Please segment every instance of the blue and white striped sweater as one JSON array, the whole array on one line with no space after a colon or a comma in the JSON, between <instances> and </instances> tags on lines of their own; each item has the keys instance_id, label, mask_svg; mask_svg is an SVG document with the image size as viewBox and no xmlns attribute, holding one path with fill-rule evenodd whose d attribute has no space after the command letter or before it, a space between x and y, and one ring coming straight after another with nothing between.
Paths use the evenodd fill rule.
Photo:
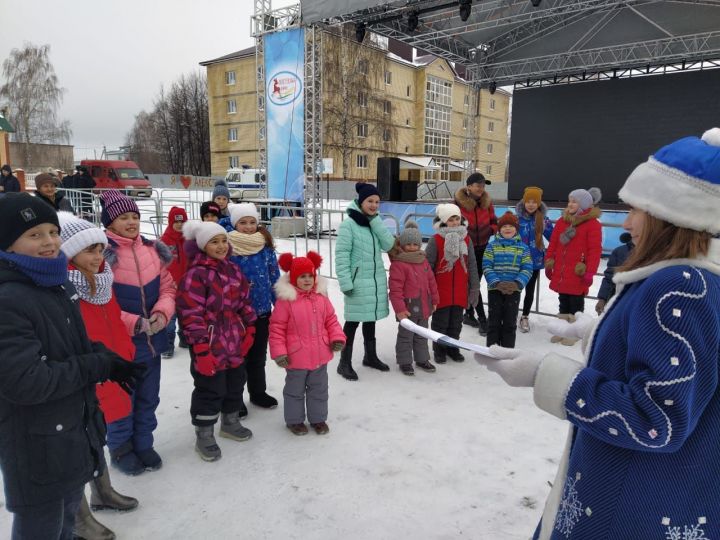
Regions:
<instances>
[{"instance_id":1,"label":"blue and white striped sweater","mask_svg":"<svg viewBox=\"0 0 720 540\"><path fill-rule=\"evenodd\" d=\"M505 239L498 233L494 237L492 242L487 245L483 256L482 271L487 281L489 289L494 289L498 283L503 281L516 282L521 290L526 286L532 274L533 266L528 246L523 243L519 235L509 239Z\"/></svg>"}]
</instances>

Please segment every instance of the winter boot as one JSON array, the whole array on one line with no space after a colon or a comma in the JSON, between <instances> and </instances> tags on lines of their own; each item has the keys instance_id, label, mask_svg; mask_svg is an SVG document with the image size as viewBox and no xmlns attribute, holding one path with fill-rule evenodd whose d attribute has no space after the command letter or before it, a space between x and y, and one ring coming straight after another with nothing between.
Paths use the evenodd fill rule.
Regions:
<instances>
[{"instance_id":1,"label":"winter boot","mask_svg":"<svg viewBox=\"0 0 720 540\"><path fill-rule=\"evenodd\" d=\"M476 328L479 326L478 320L476 318L473 311L471 310L467 310L469 311L466 311L463 317L463 324Z\"/></svg>"},{"instance_id":2,"label":"winter boot","mask_svg":"<svg viewBox=\"0 0 720 540\"><path fill-rule=\"evenodd\" d=\"M365 348L365 354L362 363L365 366L385 372L389 371L389 366L384 363L377 357L376 350L376 342L375 338L370 340L365 340L364 344Z\"/></svg>"},{"instance_id":3,"label":"winter boot","mask_svg":"<svg viewBox=\"0 0 720 540\"><path fill-rule=\"evenodd\" d=\"M562 313L556 314L557 318L565 320L571 323L575 320L574 316L572 314ZM569 338L564 338L560 336L553 335L550 339L550 343L560 343ZM574 341L570 345L574 344L576 342Z\"/></svg>"},{"instance_id":4,"label":"winter boot","mask_svg":"<svg viewBox=\"0 0 720 540\"><path fill-rule=\"evenodd\" d=\"M460 362L464 362L465 359L461 352L456 348L449 348L447 352L448 356L454 361L460 363Z\"/></svg>"},{"instance_id":5,"label":"winter boot","mask_svg":"<svg viewBox=\"0 0 720 540\"><path fill-rule=\"evenodd\" d=\"M341 353L340 360L338 365L337 372L339 374L346 379L352 381L357 381L358 377L357 373L353 369L351 361L352 357L352 346L346 346Z\"/></svg>"},{"instance_id":6,"label":"winter boot","mask_svg":"<svg viewBox=\"0 0 720 540\"><path fill-rule=\"evenodd\" d=\"M522 315L520 319L518 325L520 332L524 333L528 333L530 330L529 320L528 316L527 316Z\"/></svg>"},{"instance_id":7,"label":"winter boot","mask_svg":"<svg viewBox=\"0 0 720 540\"><path fill-rule=\"evenodd\" d=\"M428 361L424 363L418 363L416 364L418 368L424 371L429 373L433 373L436 372L436 367L429 361Z\"/></svg>"},{"instance_id":8,"label":"winter boot","mask_svg":"<svg viewBox=\"0 0 720 540\"><path fill-rule=\"evenodd\" d=\"M312 423L311 425L314 430L318 435L322 435L326 434L330 431L328 426L326 422L321 422L317 423Z\"/></svg>"},{"instance_id":9,"label":"winter boot","mask_svg":"<svg viewBox=\"0 0 720 540\"><path fill-rule=\"evenodd\" d=\"M560 343L562 345L568 346L572 346L576 344L578 340L579 339L571 338L570 338L565 337L561 338Z\"/></svg>"},{"instance_id":10,"label":"winter boot","mask_svg":"<svg viewBox=\"0 0 720 540\"><path fill-rule=\"evenodd\" d=\"M112 465L127 475L134 476L141 474L145 471L145 467L133 450L133 446L131 442L128 441L116 449L110 451Z\"/></svg>"},{"instance_id":11,"label":"winter boot","mask_svg":"<svg viewBox=\"0 0 720 540\"><path fill-rule=\"evenodd\" d=\"M259 407L269 409L275 409L278 405L278 401L273 397L269 395L264 391L262 394L250 396L250 402L255 405Z\"/></svg>"},{"instance_id":12,"label":"winter boot","mask_svg":"<svg viewBox=\"0 0 720 540\"><path fill-rule=\"evenodd\" d=\"M246 441L252 437L252 431L241 424L238 411L231 413L223 413L221 417L221 427L219 432L219 436L238 441Z\"/></svg>"},{"instance_id":13,"label":"winter boot","mask_svg":"<svg viewBox=\"0 0 720 540\"><path fill-rule=\"evenodd\" d=\"M97 521L91 513L87 500L84 494L83 495L78 510L75 517L75 522L73 530L73 537L78 539L87 540L114 540L116 537L115 533Z\"/></svg>"},{"instance_id":14,"label":"winter boot","mask_svg":"<svg viewBox=\"0 0 720 540\"><path fill-rule=\"evenodd\" d=\"M443 346L433 342L433 347L434 359L436 363L441 364L445 364L447 361L447 357L446 359L447 354L446 350Z\"/></svg>"},{"instance_id":15,"label":"winter boot","mask_svg":"<svg viewBox=\"0 0 720 540\"><path fill-rule=\"evenodd\" d=\"M244 402L245 401L242 401L240 407L239 414L239 418L242 419L247 417L248 415L248 411L247 407Z\"/></svg>"},{"instance_id":16,"label":"winter boot","mask_svg":"<svg viewBox=\"0 0 720 540\"><path fill-rule=\"evenodd\" d=\"M160 354L163 359L170 359L174 357L174 349L172 350L168 350Z\"/></svg>"},{"instance_id":17,"label":"winter boot","mask_svg":"<svg viewBox=\"0 0 720 540\"><path fill-rule=\"evenodd\" d=\"M478 318L479 334L482 336L487 336L488 330L488 324L486 316L483 310L478 313Z\"/></svg>"},{"instance_id":18,"label":"winter boot","mask_svg":"<svg viewBox=\"0 0 720 540\"><path fill-rule=\"evenodd\" d=\"M151 447L141 451L136 451L136 454L143 465L146 471L155 471L159 470L162 466L162 460L158 453Z\"/></svg>"},{"instance_id":19,"label":"winter boot","mask_svg":"<svg viewBox=\"0 0 720 540\"><path fill-rule=\"evenodd\" d=\"M409 376L413 376L415 373L412 364L400 364L399 368L401 372L405 375Z\"/></svg>"},{"instance_id":20,"label":"winter boot","mask_svg":"<svg viewBox=\"0 0 720 540\"><path fill-rule=\"evenodd\" d=\"M139 503L137 499L120 494L112 487L108 468L106 467L102 475L90 482L91 495L90 504L92 511L108 510L112 510L120 512L125 512L133 510L137 508Z\"/></svg>"},{"instance_id":21,"label":"winter boot","mask_svg":"<svg viewBox=\"0 0 720 540\"><path fill-rule=\"evenodd\" d=\"M196 442L195 449L196 451L204 461L210 462L219 460L222 456L221 450L216 441L213 433L214 429L213 425L208 426L195 426L196 436Z\"/></svg>"},{"instance_id":22,"label":"winter boot","mask_svg":"<svg viewBox=\"0 0 720 540\"><path fill-rule=\"evenodd\" d=\"M307 426L303 423L297 424L287 424L287 428L296 436L302 436L307 434L308 430Z\"/></svg>"}]
</instances>

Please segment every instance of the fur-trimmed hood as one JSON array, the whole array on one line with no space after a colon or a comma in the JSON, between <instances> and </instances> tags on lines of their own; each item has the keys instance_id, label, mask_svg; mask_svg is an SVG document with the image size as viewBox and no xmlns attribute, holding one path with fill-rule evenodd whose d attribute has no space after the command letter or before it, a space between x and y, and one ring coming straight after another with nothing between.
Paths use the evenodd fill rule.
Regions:
<instances>
[{"instance_id":1,"label":"fur-trimmed hood","mask_svg":"<svg viewBox=\"0 0 720 540\"><path fill-rule=\"evenodd\" d=\"M295 301L298 297L298 293L303 294L308 294L289 283L289 274L285 273L278 280L275 284L274 287L277 299L280 299L290 301ZM327 297L327 280L321 276L318 275L314 287L310 292L315 292Z\"/></svg>"},{"instance_id":2,"label":"fur-trimmed hood","mask_svg":"<svg viewBox=\"0 0 720 540\"><path fill-rule=\"evenodd\" d=\"M579 212L573 215L568 214L566 210L563 210L562 219L576 227L590 220L595 219L599 219L602 214L601 209L597 207L593 207L583 214Z\"/></svg>"},{"instance_id":3,"label":"fur-trimmed hood","mask_svg":"<svg viewBox=\"0 0 720 540\"><path fill-rule=\"evenodd\" d=\"M468 194L465 187L460 187L455 194L455 203L468 211L474 211L478 206L482 209L488 209L492 202L490 195L485 191L478 202Z\"/></svg>"},{"instance_id":4,"label":"fur-trimmed hood","mask_svg":"<svg viewBox=\"0 0 720 540\"><path fill-rule=\"evenodd\" d=\"M516 204L516 215L525 219L530 219L531 215L526 210L522 200ZM540 202L540 203L536 212L540 212L545 218L548 214L548 208L544 202Z\"/></svg>"}]
</instances>

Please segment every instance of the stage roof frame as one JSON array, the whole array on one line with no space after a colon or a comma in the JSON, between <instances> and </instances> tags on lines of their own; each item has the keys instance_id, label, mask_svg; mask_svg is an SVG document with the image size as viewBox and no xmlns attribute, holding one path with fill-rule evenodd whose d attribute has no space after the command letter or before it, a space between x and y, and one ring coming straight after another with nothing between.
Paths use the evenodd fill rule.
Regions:
<instances>
[{"instance_id":1,"label":"stage roof frame","mask_svg":"<svg viewBox=\"0 0 720 540\"><path fill-rule=\"evenodd\" d=\"M619 70L648 70L659 66L700 64L715 67L720 56L720 0L541 0L536 7L531 0L471 0L471 12L466 22L460 19L459 0L301 0L301 12L303 24L364 24L368 31L389 37L466 67L467 79L481 86L497 86ZM414 32L408 29L408 14L417 13L418 25Z\"/></svg>"}]
</instances>

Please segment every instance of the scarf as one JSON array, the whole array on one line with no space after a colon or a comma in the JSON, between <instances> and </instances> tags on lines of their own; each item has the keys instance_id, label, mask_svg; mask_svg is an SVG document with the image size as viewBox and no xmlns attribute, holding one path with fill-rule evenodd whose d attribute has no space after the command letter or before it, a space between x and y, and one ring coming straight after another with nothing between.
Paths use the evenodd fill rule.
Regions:
<instances>
[{"instance_id":1,"label":"scarf","mask_svg":"<svg viewBox=\"0 0 720 540\"><path fill-rule=\"evenodd\" d=\"M446 272L451 271L455 264L459 259L464 270L467 271L466 263L464 256L468 256L468 250L464 240L467 235L467 227L462 225L455 227L442 227L436 232L445 239L444 250L444 258L447 264L445 269L440 272Z\"/></svg>"},{"instance_id":2,"label":"scarf","mask_svg":"<svg viewBox=\"0 0 720 540\"><path fill-rule=\"evenodd\" d=\"M418 250L419 251L411 252L399 251L391 256L392 260L396 261L409 263L414 264L421 264L426 258L424 251Z\"/></svg>"},{"instance_id":3,"label":"scarf","mask_svg":"<svg viewBox=\"0 0 720 540\"><path fill-rule=\"evenodd\" d=\"M8 261L29 278L38 286L45 287L59 286L65 283L68 277L67 268L67 258L61 251L58 257L52 259L39 257L33 257L14 253L10 253L0 250L0 259Z\"/></svg>"},{"instance_id":4,"label":"scarf","mask_svg":"<svg viewBox=\"0 0 720 540\"><path fill-rule=\"evenodd\" d=\"M75 287L78 294L82 300L95 305L104 305L110 302L112 294L113 275L110 264L105 263L104 268L101 272L95 275L95 282L96 292L94 296L91 293L91 286L86 276L78 269L73 268L68 271L68 278Z\"/></svg>"},{"instance_id":5,"label":"scarf","mask_svg":"<svg viewBox=\"0 0 720 540\"><path fill-rule=\"evenodd\" d=\"M361 212L351 208L348 212L349 217L359 225L363 227L370 227L370 218L365 214Z\"/></svg>"},{"instance_id":6,"label":"scarf","mask_svg":"<svg viewBox=\"0 0 720 540\"><path fill-rule=\"evenodd\" d=\"M252 234L246 234L235 231L231 231L228 236L233 251L233 255L240 256L247 256L256 254L264 248L266 244L266 240L262 233L258 231Z\"/></svg>"},{"instance_id":7,"label":"scarf","mask_svg":"<svg viewBox=\"0 0 720 540\"><path fill-rule=\"evenodd\" d=\"M578 225L585 221L581 221L578 224L578 218L582 217L590 212L590 208L589 210L583 211L578 210L576 214L570 215L572 214L563 213L563 219L570 224L568 228L560 234L560 242L564 245L568 244L576 235L577 231L576 229Z\"/></svg>"}]
</instances>

